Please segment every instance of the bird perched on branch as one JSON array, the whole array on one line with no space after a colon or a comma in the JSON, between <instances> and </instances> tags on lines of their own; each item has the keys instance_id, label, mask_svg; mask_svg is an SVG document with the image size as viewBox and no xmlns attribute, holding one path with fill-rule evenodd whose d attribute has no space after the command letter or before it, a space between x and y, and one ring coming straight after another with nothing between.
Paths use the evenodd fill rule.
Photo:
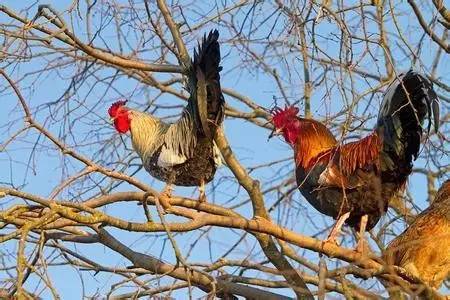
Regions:
<instances>
[{"instance_id":1,"label":"bird perched on branch","mask_svg":"<svg viewBox=\"0 0 450 300\"><path fill-rule=\"evenodd\" d=\"M434 200L429 207L419 214L408 228L391 242L384 253L384 259L390 265L396 265L402 267L409 273L420 279L430 286L437 289L450 274L450 180L447 180L440 188Z\"/></svg>"},{"instance_id":2,"label":"bird perched on branch","mask_svg":"<svg viewBox=\"0 0 450 300\"><path fill-rule=\"evenodd\" d=\"M187 72L188 80L187 89L190 94L187 105L184 109L181 116L175 123L169 124L152 115L126 107L126 101L118 101L110 107L108 113L114 121L114 126L119 133L131 132L132 145L134 149L142 159L143 166L154 177L167 183L165 192L170 195L172 184L183 186L199 186L201 202L205 200L205 184L212 180L218 167L222 162L219 150L214 141L214 137L224 118L225 101L220 87L220 49L218 41L219 33L215 30L204 36L201 44L194 53L194 58Z\"/></svg>"},{"instance_id":3,"label":"bird perched on branch","mask_svg":"<svg viewBox=\"0 0 450 300\"><path fill-rule=\"evenodd\" d=\"M386 211L390 198L403 188L412 170L412 161L418 157L423 129L421 125L428 114L428 129L429 133L433 111L436 132L439 125L439 110L438 99L431 82L423 76L410 70L405 74L401 74L389 87L384 96L374 132L360 140L344 144L339 143L325 125L315 120L297 117L299 109L295 107L274 108L272 115L274 130L270 136L282 134L288 144L293 147L296 166L296 178L300 193L320 212L338 220L331 231L327 241L334 242L344 222L359 230L360 237L357 249L361 251L364 232L373 228Z\"/></svg>"}]
</instances>

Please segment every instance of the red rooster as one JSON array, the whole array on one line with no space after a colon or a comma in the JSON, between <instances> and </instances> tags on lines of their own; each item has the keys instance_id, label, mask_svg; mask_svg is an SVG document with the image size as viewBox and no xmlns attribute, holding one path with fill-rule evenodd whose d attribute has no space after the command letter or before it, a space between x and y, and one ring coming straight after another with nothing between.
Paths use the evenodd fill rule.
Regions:
<instances>
[{"instance_id":1,"label":"red rooster","mask_svg":"<svg viewBox=\"0 0 450 300\"><path fill-rule=\"evenodd\" d=\"M387 209L389 201L397 191L401 190L412 170L412 160L417 158L422 136L422 124L427 114L429 119L428 132L431 125L431 112L433 110L435 130L439 125L439 108L437 96L430 81L416 72L410 71L401 75L389 87L385 93L378 119L374 132L361 140L341 145L326 127L318 121L297 117L299 109L295 107L275 108L271 117L275 128L270 137L276 134L282 134L287 142L293 147L296 166L296 177L299 190L309 203L322 213L338 220L331 231L327 241L334 242L344 222L359 230L360 237L357 249L362 252L364 232L373 228Z\"/></svg>"},{"instance_id":2,"label":"red rooster","mask_svg":"<svg viewBox=\"0 0 450 300\"><path fill-rule=\"evenodd\" d=\"M133 147L140 157L146 170L154 177L167 183L165 191L169 195L172 184L183 186L200 186L200 200L205 201L204 185L213 179L216 169L221 163L221 158L219 150L213 140L217 129L221 124L224 118L224 109L225 103L220 84L220 49L218 41L219 34L216 29L204 37L198 52L194 51L194 59L188 71L188 84L187 88L190 93L189 99L180 119L170 125L155 116L126 107L126 101L118 101L110 107L108 113L114 121L114 126L119 133L126 133L130 130Z\"/></svg>"}]
</instances>

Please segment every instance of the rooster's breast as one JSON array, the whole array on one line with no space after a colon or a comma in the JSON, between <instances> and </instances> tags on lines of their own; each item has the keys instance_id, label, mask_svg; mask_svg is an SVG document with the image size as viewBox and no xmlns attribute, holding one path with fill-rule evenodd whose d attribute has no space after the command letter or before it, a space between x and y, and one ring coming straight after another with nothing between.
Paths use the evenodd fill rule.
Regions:
<instances>
[{"instance_id":1,"label":"rooster's breast","mask_svg":"<svg viewBox=\"0 0 450 300\"><path fill-rule=\"evenodd\" d=\"M151 156L149 160L145 165L146 170L154 177L162 181L180 186L200 186L202 182L207 183L212 180L216 172L217 164L214 154L213 146L210 141L201 138L195 148L194 155L186 160L185 162L171 166L161 166L158 162L162 147Z\"/></svg>"},{"instance_id":2,"label":"rooster's breast","mask_svg":"<svg viewBox=\"0 0 450 300\"><path fill-rule=\"evenodd\" d=\"M369 217L367 226L367 230L373 228L387 209L388 202L394 191L383 191L383 185L380 177L372 170L366 170L358 169L345 181L353 183L350 187L334 185L328 185L321 179L321 175L326 171L326 165L318 164L308 171L300 167L296 171L297 184L301 193L312 206L321 213L336 219L345 213L350 212L350 216L346 223L353 227L358 228L361 217L367 214Z\"/></svg>"}]
</instances>

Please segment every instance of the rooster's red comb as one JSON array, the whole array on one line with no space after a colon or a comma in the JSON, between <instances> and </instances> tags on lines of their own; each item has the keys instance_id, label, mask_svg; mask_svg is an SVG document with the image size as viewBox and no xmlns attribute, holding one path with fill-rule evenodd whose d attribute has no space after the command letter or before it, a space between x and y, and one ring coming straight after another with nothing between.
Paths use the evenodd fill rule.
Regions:
<instances>
[{"instance_id":1,"label":"rooster's red comb","mask_svg":"<svg viewBox=\"0 0 450 300\"><path fill-rule=\"evenodd\" d=\"M275 127L279 128L283 126L286 122L292 118L296 117L299 112L299 108L298 108L294 106L287 106L283 109L277 106L272 109L272 120L275 126Z\"/></svg>"},{"instance_id":2,"label":"rooster's red comb","mask_svg":"<svg viewBox=\"0 0 450 300\"><path fill-rule=\"evenodd\" d=\"M119 100L112 104L110 108L109 107L108 112L110 116L111 117L115 117L119 108L123 106L127 103L127 100Z\"/></svg>"}]
</instances>

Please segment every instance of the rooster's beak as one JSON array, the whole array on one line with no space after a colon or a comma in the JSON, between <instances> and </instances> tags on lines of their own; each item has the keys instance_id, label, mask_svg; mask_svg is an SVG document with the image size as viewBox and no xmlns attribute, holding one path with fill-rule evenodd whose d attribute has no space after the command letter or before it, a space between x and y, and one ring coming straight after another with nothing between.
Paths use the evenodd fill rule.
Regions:
<instances>
[{"instance_id":1,"label":"rooster's beak","mask_svg":"<svg viewBox=\"0 0 450 300\"><path fill-rule=\"evenodd\" d=\"M268 137L268 140L275 136L281 135L282 133L282 128L274 128Z\"/></svg>"},{"instance_id":2,"label":"rooster's beak","mask_svg":"<svg viewBox=\"0 0 450 300\"><path fill-rule=\"evenodd\" d=\"M114 120L116 120L112 117L109 118L109 123L112 124L114 124Z\"/></svg>"}]
</instances>

